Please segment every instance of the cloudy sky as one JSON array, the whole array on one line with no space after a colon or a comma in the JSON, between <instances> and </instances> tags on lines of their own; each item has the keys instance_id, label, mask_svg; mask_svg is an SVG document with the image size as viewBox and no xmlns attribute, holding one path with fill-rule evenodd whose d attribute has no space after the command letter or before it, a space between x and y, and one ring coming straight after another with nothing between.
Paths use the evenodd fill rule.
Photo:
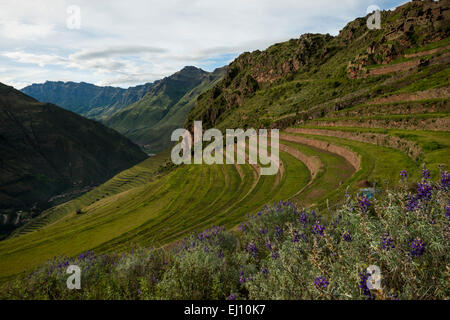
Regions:
<instances>
[{"instance_id":1,"label":"cloudy sky","mask_svg":"<svg viewBox=\"0 0 450 320\"><path fill-rule=\"evenodd\" d=\"M19 89L29 84L50 81L81 81L102 85L126 87L153 81L172 74L187 65L193 65L211 71L232 61L240 52L266 49L271 44L299 37L303 33L329 33L335 36L350 20L366 15L369 5L376 5L382 9L393 9L407 0L205 0L60 0L0 0L0 82L13 86Z\"/></svg>"}]
</instances>

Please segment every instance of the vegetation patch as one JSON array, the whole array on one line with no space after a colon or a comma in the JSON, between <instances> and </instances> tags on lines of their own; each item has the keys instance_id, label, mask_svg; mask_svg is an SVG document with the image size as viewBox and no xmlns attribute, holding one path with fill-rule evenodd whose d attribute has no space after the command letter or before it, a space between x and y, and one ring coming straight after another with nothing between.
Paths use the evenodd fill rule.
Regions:
<instances>
[{"instance_id":1,"label":"vegetation patch","mask_svg":"<svg viewBox=\"0 0 450 320\"><path fill-rule=\"evenodd\" d=\"M264 208L241 223L241 232L231 233L220 227L213 227L199 233L193 233L171 249L158 249L134 248L130 253L97 255L91 251L72 257L56 257L26 276L4 285L0 293L1 299L230 299L334 299L402 300L407 299L449 299L448 274L444 267L450 263L448 254L450 218L449 174L443 171L439 182L429 181L429 173L425 168L414 192L408 192L408 172L401 172L402 186L396 190L388 190L372 198L345 197L345 204L333 212L330 219L325 219L319 211L298 210L292 202L281 202ZM74 264L81 268L81 290L67 290L67 267ZM377 269L376 279L369 271L368 267Z\"/></svg>"}]
</instances>

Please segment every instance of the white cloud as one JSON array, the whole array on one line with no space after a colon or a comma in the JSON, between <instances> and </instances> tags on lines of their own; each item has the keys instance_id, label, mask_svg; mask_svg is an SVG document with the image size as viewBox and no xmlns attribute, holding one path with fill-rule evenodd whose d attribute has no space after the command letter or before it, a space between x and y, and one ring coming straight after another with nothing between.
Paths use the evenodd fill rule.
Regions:
<instances>
[{"instance_id":1,"label":"white cloud","mask_svg":"<svg viewBox=\"0 0 450 320\"><path fill-rule=\"evenodd\" d=\"M104 79L94 84L101 86L119 85L124 84L142 84L148 82L148 79L159 79L163 78L166 74L150 73L142 73L138 74L128 74L112 78Z\"/></svg>"},{"instance_id":2,"label":"white cloud","mask_svg":"<svg viewBox=\"0 0 450 320\"><path fill-rule=\"evenodd\" d=\"M115 47L104 48L98 49L84 49L71 55L70 58L77 60L84 60L100 58L105 57L129 55L136 55L144 53L164 53L168 50L161 48L145 46L117 46Z\"/></svg>"},{"instance_id":3,"label":"white cloud","mask_svg":"<svg viewBox=\"0 0 450 320\"><path fill-rule=\"evenodd\" d=\"M25 64L28 69L36 68L36 73L17 74L7 77L11 83L24 83L41 82L58 77L65 78L72 74L74 80L80 78L87 82L125 86L154 80L169 75L187 65L200 65L211 69L229 60L229 55L257 49L264 49L273 43L300 37L302 33L315 32L336 34L348 22L359 16L364 16L369 5L376 4L382 8L389 8L401 4L405 0L315 0L167 0L163 1L133 0L121 1L93 0L0 0L0 64L16 68L18 63ZM77 4L81 9L81 30L67 29L67 6ZM2 76L0 81L7 79Z\"/></svg>"},{"instance_id":4,"label":"white cloud","mask_svg":"<svg viewBox=\"0 0 450 320\"><path fill-rule=\"evenodd\" d=\"M21 51L15 51L11 52L6 52L0 53L4 56L22 63L35 64L41 67L45 67L47 65L64 65L68 63L68 59L63 58L55 55L29 53Z\"/></svg>"},{"instance_id":5,"label":"white cloud","mask_svg":"<svg viewBox=\"0 0 450 320\"><path fill-rule=\"evenodd\" d=\"M43 24L23 23L19 21L9 20L4 20L0 22L0 28L4 37L17 40L24 40L37 39L47 37L51 35L54 31L53 26L48 24Z\"/></svg>"}]
</instances>

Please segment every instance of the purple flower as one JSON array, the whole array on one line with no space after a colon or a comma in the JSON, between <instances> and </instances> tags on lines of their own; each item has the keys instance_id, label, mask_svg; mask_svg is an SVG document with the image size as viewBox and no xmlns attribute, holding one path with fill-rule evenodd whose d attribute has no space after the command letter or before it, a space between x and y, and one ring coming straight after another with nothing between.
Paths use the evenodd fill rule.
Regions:
<instances>
[{"instance_id":1,"label":"purple flower","mask_svg":"<svg viewBox=\"0 0 450 320\"><path fill-rule=\"evenodd\" d=\"M266 227L266 229L260 228L259 233L263 235L267 233L268 231Z\"/></svg>"},{"instance_id":2,"label":"purple flower","mask_svg":"<svg viewBox=\"0 0 450 320\"><path fill-rule=\"evenodd\" d=\"M361 209L364 213L368 211L371 205L371 202L367 196L363 196L360 200L359 198L359 204Z\"/></svg>"},{"instance_id":3,"label":"purple flower","mask_svg":"<svg viewBox=\"0 0 450 320\"><path fill-rule=\"evenodd\" d=\"M325 227L322 225L321 225L319 221L315 221L317 222L313 225L313 233L323 236L324 234Z\"/></svg>"},{"instance_id":4,"label":"purple flower","mask_svg":"<svg viewBox=\"0 0 450 320\"><path fill-rule=\"evenodd\" d=\"M415 238L411 243L411 255L417 257L422 256L425 251L425 243L419 238Z\"/></svg>"},{"instance_id":5,"label":"purple flower","mask_svg":"<svg viewBox=\"0 0 450 320\"><path fill-rule=\"evenodd\" d=\"M306 212L301 212L300 215L299 222L303 224L303 225L307 225L306 224L308 221L308 216Z\"/></svg>"},{"instance_id":6,"label":"purple flower","mask_svg":"<svg viewBox=\"0 0 450 320\"><path fill-rule=\"evenodd\" d=\"M344 230L343 237L342 235L343 240L347 242L351 242L352 241L351 234L346 230L345 232Z\"/></svg>"},{"instance_id":7,"label":"purple flower","mask_svg":"<svg viewBox=\"0 0 450 320\"><path fill-rule=\"evenodd\" d=\"M246 281L245 277L241 276L240 279L240 283L243 284L246 282Z\"/></svg>"},{"instance_id":8,"label":"purple flower","mask_svg":"<svg viewBox=\"0 0 450 320\"><path fill-rule=\"evenodd\" d=\"M232 294L226 299L231 300L235 300L236 299L236 295L235 294Z\"/></svg>"},{"instance_id":9,"label":"purple flower","mask_svg":"<svg viewBox=\"0 0 450 320\"><path fill-rule=\"evenodd\" d=\"M432 196L431 193L433 188L432 185L427 182L423 182L425 183L418 183L417 192L417 197L418 199L426 201L427 200L431 200Z\"/></svg>"},{"instance_id":10,"label":"purple flower","mask_svg":"<svg viewBox=\"0 0 450 320\"><path fill-rule=\"evenodd\" d=\"M360 273L360 277L359 288L363 291L363 295L367 296L370 299L375 299L375 297L371 292L367 285L367 281L371 275L369 272L364 272L366 273Z\"/></svg>"},{"instance_id":11,"label":"purple flower","mask_svg":"<svg viewBox=\"0 0 450 320\"><path fill-rule=\"evenodd\" d=\"M253 257L255 257L257 254L257 248L255 244L254 243L250 243L248 246L248 250Z\"/></svg>"},{"instance_id":12,"label":"purple flower","mask_svg":"<svg viewBox=\"0 0 450 320\"><path fill-rule=\"evenodd\" d=\"M204 246L206 247L204 249L205 253L209 253L209 249L208 246Z\"/></svg>"},{"instance_id":13,"label":"purple flower","mask_svg":"<svg viewBox=\"0 0 450 320\"><path fill-rule=\"evenodd\" d=\"M224 252L222 251L218 254L218 258L220 258L220 259L224 257Z\"/></svg>"},{"instance_id":14,"label":"purple flower","mask_svg":"<svg viewBox=\"0 0 450 320\"><path fill-rule=\"evenodd\" d=\"M405 181L406 180L408 175L406 170L402 170L400 173L401 179Z\"/></svg>"},{"instance_id":15,"label":"purple flower","mask_svg":"<svg viewBox=\"0 0 450 320\"><path fill-rule=\"evenodd\" d=\"M270 251L272 251L272 244L271 246L270 242L267 241L266 244L267 249Z\"/></svg>"},{"instance_id":16,"label":"purple flower","mask_svg":"<svg viewBox=\"0 0 450 320\"><path fill-rule=\"evenodd\" d=\"M393 242L393 239L389 236L390 235L386 233L382 235L382 239L381 241L382 245L382 249L388 251L392 248L395 248L395 246Z\"/></svg>"},{"instance_id":17,"label":"purple flower","mask_svg":"<svg viewBox=\"0 0 450 320\"><path fill-rule=\"evenodd\" d=\"M315 286L319 289L326 289L329 284L325 277L316 277L314 281Z\"/></svg>"},{"instance_id":18,"label":"purple flower","mask_svg":"<svg viewBox=\"0 0 450 320\"><path fill-rule=\"evenodd\" d=\"M422 177L425 181L426 180L430 179L430 174L429 170L424 167L422 169Z\"/></svg>"},{"instance_id":19,"label":"purple flower","mask_svg":"<svg viewBox=\"0 0 450 320\"><path fill-rule=\"evenodd\" d=\"M263 267L261 271L263 275L264 274L267 274L268 273L268 269L265 267Z\"/></svg>"},{"instance_id":20,"label":"purple flower","mask_svg":"<svg viewBox=\"0 0 450 320\"><path fill-rule=\"evenodd\" d=\"M418 205L418 203L417 199L413 196L411 195L409 200L408 201L407 205L406 210L411 212L417 209Z\"/></svg>"}]
</instances>

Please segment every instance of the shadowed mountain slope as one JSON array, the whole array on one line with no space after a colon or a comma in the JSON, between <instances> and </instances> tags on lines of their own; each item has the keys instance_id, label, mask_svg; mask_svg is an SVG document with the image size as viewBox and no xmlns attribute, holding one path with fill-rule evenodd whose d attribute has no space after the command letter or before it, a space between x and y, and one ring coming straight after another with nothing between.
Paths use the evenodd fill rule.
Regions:
<instances>
[{"instance_id":1,"label":"shadowed mountain slope","mask_svg":"<svg viewBox=\"0 0 450 320\"><path fill-rule=\"evenodd\" d=\"M87 187L96 185L108 179L117 173L132 166L146 158L145 154L133 143L115 131L97 122L89 120L51 104L43 104L10 87L0 84L0 210L7 215L7 226L12 228L20 224L32 210L33 206L35 211L50 206L49 199L62 193L80 191ZM9 216L18 210L24 210L22 216Z\"/></svg>"}]
</instances>

